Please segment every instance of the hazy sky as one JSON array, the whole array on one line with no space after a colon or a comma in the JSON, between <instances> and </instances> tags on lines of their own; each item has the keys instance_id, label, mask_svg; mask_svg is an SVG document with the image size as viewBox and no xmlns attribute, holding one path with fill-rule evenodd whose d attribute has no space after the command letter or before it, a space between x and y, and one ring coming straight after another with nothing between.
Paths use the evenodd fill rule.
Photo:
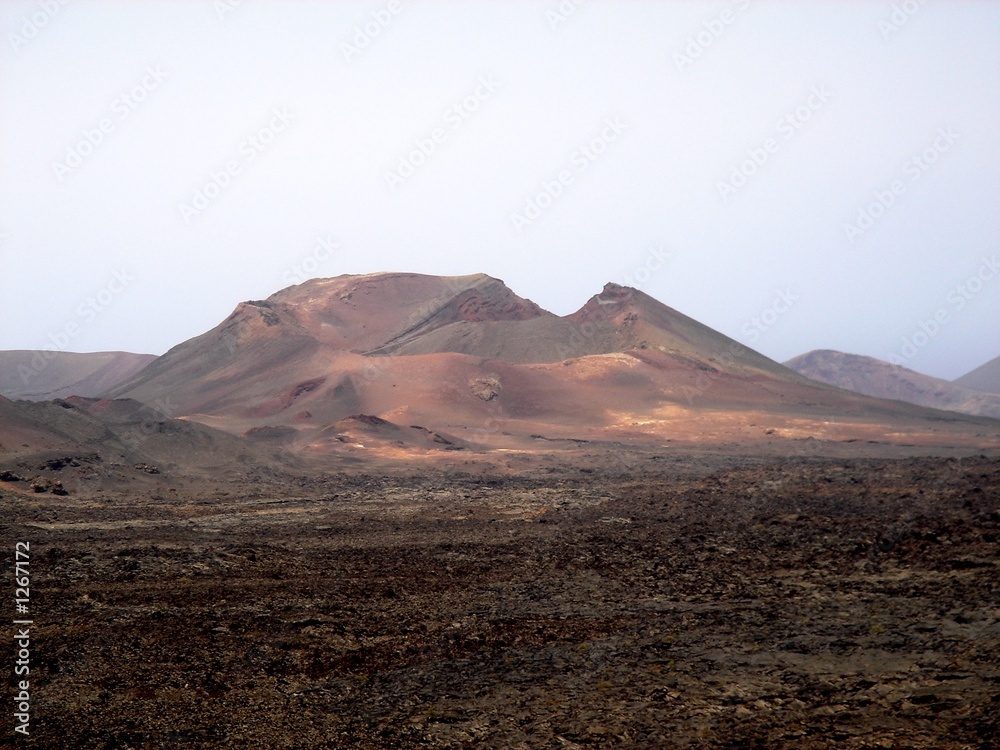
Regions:
<instances>
[{"instance_id":1,"label":"hazy sky","mask_svg":"<svg viewBox=\"0 0 1000 750\"><path fill-rule=\"evenodd\" d=\"M449 275L486 272L554 313L569 314L610 281L626 283L780 361L818 347L899 360L930 375L954 378L1000 353L1000 2L569 2L436 2L429 0L346 2L4 0L0 11L0 348L162 351L219 323L240 300L260 298L309 277L397 270Z\"/></svg>"}]
</instances>

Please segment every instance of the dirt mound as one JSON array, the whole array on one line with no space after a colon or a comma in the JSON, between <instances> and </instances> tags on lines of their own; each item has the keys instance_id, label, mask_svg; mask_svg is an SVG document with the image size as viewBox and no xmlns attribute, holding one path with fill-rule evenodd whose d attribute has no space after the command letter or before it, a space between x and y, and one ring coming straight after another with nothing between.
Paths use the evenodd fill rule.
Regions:
<instances>
[{"instance_id":1,"label":"dirt mound","mask_svg":"<svg viewBox=\"0 0 1000 750\"><path fill-rule=\"evenodd\" d=\"M131 399L115 399L72 397L64 400L65 404L80 409L104 422L120 424L168 419L167 415L141 402ZM60 404L60 399L55 401Z\"/></svg>"},{"instance_id":2,"label":"dirt mound","mask_svg":"<svg viewBox=\"0 0 1000 750\"><path fill-rule=\"evenodd\" d=\"M408 452L414 450L422 451L431 450L461 450L469 447L467 442L452 435L443 434L419 425L403 426L373 415L359 414L352 415L329 426L320 432L321 437L329 441L330 439L352 448L370 449L374 447L382 448L384 452L394 453L393 448Z\"/></svg>"},{"instance_id":3,"label":"dirt mound","mask_svg":"<svg viewBox=\"0 0 1000 750\"><path fill-rule=\"evenodd\" d=\"M74 493L93 493L107 488L149 485L149 476L160 475L156 483L165 487L188 480L237 478L253 471L282 472L299 467L299 463L291 456L196 422L170 418L136 401L74 398L54 401L0 401L0 470L29 480L32 472L40 473L39 486L49 487L41 480L60 483L58 489ZM15 485L12 490L28 491L28 485Z\"/></svg>"}]
</instances>

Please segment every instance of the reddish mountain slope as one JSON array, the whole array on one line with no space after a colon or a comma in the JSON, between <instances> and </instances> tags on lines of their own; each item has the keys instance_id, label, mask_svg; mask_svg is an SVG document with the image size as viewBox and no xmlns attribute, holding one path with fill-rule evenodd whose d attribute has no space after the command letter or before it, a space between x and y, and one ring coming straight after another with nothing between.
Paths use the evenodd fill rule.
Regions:
<instances>
[{"instance_id":1,"label":"reddish mountain slope","mask_svg":"<svg viewBox=\"0 0 1000 750\"><path fill-rule=\"evenodd\" d=\"M581 356L640 350L657 351L695 367L716 368L743 372L760 371L784 379L797 380L787 369L669 307L640 291L608 283L600 294L594 296L578 311L564 318L548 314L521 320L498 320L472 325L464 321L442 326L410 339L392 352L396 354L428 354L447 351L518 363L551 363Z\"/></svg>"},{"instance_id":2,"label":"reddish mountain slope","mask_svg":"<svg viewBox=\"0 0 1000 750\"><path fill-rule=\"evenodd\" d=\"M315 453L346 450L345 446L372 444L444 449L446 442L414 440L413 425L445 437L455 447L523 444L534 435L599 439L712 441L757 438L768 429L792 437L832 435L831 420L854 420L853 437L879 435L885 420L917 424L928 435L938 429L918 407L872 400L811 381L637 291L611 284L574 314L562 318L544 311L488 276L437 277L408 274L376 274L311 281L276 293L266 300L243 303L218 327L171 350L133 379L112 390L110 395L140 400L174 416L184 416L229 431ZM360 425L345 421L360 414L381 419L368 441L353 438Z\"/></svg>"},{"instance_id":3,"label":"reddish mountain slope","mask_svg":"<svg viewBox=\"0 0 1000 750\"><path fill-rule=\"evenodd\" d=\"M110 390L112 397L124 394L149 402L161 398L160 408L175 409L164 397L169 393L183 412L214 410L220 405L238 402L254 401L261 392L251 384L262 373L277 370L288 372L318 371L322 373L343 368L352 369L350 353L390 353L411 339L458 321L522 320L538 316L555 317L513 294L501 282L482 274L458 277L439 277L402 273L389 273L313 280L278 292L266 300L241 303L223 323L205 334L174 347L140 375ZM294 379L286 386L293 388L310 378Z\"/></svg>"}]
</instances>

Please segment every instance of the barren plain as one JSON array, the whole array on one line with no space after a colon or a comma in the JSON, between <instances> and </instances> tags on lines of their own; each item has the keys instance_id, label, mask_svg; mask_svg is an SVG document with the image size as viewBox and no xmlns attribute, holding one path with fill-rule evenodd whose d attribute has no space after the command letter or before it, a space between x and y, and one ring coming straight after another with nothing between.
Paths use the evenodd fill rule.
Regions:
<instances>
[{"instance_id":1,"label":"barren plain","mask_svg":"<svg viewBox=\"0 0 1000 750\"><path fill-rule=\"evenodd\" d=\"M200 491L167 482L142 492L98 492L61 496L2 492L3 519L15 518L33 546L33 747L46 748L912 748L996 748L1000 707L1000 461L996 456L836 458L638 451L628 455L586 446L576 466L539 461L524 471L388 468L377 475L340 473L297 479L266 471ZM0 526L4 548L13 548L15 527Z\"/></svg>"}]
</instances>

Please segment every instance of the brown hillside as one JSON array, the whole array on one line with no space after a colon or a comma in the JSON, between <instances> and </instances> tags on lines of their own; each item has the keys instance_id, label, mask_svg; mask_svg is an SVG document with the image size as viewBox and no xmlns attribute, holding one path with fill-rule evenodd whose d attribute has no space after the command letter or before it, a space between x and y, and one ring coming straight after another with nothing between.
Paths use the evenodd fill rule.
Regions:
<instances>
[{"instance_id":1,"label":"brown hillside","mask_svg":"<svg viewBox=\"0 0 1000 750\"><path fill-rule=\"evenodd\" d=\"M558 317L515 295L499 281L484 275L441 277L389 273L316 280L278 292L266 300L243 303L218 327L178 346L110 394L155 405L160 411L311 454L344 451L347 419L362 414L390 422L358 445L417 449L407 426L415 424L439 435L452 435L461 448L527 450L538 437L595 440L716 442L767 439L876 439L889 433L912 443L959 439L969 445L1000 438L995 422L943 425L940 414L901 403L871 399L811 381L636 290L610 284L572 315Z\"/></svg>"},{"instance_id":2,"label":"brown hillside","mask_svg":"<svg viewBox=\"0 0 1000 750\"><path fill-rule=\"evenodd\" d=\"M873 397L898 400L932 408L1000 419L1000 395L980 392L873 358L827 350L818 350L799 356L785 363L790 368L811 379Z\"/></svg>"}]
</instances>

